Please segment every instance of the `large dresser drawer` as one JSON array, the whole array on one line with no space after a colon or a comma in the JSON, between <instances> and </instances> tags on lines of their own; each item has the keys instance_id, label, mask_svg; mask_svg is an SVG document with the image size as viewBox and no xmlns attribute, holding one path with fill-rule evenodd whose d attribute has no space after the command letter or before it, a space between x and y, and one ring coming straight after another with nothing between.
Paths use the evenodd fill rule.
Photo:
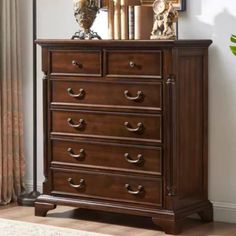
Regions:
<instances>
[{"instance_id":1,"label":"large dresser drawer","mask_svg":"<svg viewBox=\"0 0 236 236\"><path fill-rule=\"evenodd\" d=\"M70 133L76 134L82 136L86 135L93 136L102 136L105 138L112 138L123 139L127 140L131 138L132 140L137 139L145 141L152 141L161 142L162 138L162 116L157 114L140 114L126 113L104 112L76 111L78 112L62 111L52 111L52 132L66 133Z\"/></svg>"},{"instance_id":2,"label":"large dresser drawer","mask_svg":"<svg viewBox=\"0 0 236 236\"><path fill-rule=\"evenodd\" d=\"M81 166L93 168L108 169L119 170L129 172L145 173L149 173L157 175L162 175L162 152L161 148L156 147L144 146L126 145L105 143L88 143L80 141L70 141L52 140L52 164L62 165L77 166Z\"/></svg>"},{"instance_id":3,"label":"large dresser drawer","mask_svg":"<svg viewBox=\"0 0 236 236\"><path fill-rule=\"evenodd\" d=\"M151 205L160 206L162 205L162 182L161 178L152 178L133 176L134 177L123 175L117 175L99 172L90 172L82 170L78 171L62 171L58 169L53 169L53 175L52 194L60 194L72 196L77 196L93 198L99 199L105 199L115 201L124 202L128 202Z\"/></svg>"},{"instance_id":4,"label":"large dresser drawer","mask_svg":"<svg viewBox=\"0 0 236 236\"><path fill-rule=\"evenodd\" d=\"M106 69L105 73L107 76L118 77L130 77L128 76L135 77L133 76L140 77L145 77L162 78L162 55L161 51L128 51L130 50L124 51L112 51L108 50L105 55L106 61Z\"/></svg>"},{"instance_id":5,"label":"large dresser drawer","mask_svg":"<svg viewBox=\"0 0 236 236\"><path fill-rule=\"evenodd\" d=\"M101 63L101 52L99 51L76 51L72 51L66 50L68 51L52 51L51 54L51 73L68 73L77 74L83 76L101 76L102 72Z\"/></svg>"},{"instance_id":6,"label":"large dresser drawer","mask_svg":"<svg viewBox=\"0 0 236 236\"><path fill-rule=\"evenodd\" d=\"M87 105L111 107L132 107L148 109L152 108L158 110L162 110L162 84L157 82L158 83L130 82L123 82L119 81L115 82L87 81L70 81L52 80L52 102L58 104L63 104L68 103L76 105Z\"/></svg>"}]
</instances>

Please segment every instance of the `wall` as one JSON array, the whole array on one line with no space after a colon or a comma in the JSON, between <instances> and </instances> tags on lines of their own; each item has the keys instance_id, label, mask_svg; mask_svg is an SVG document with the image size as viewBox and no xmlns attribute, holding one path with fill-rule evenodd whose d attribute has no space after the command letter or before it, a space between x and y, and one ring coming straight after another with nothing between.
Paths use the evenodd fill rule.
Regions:
<instances>
[{"instance_id":1,"label":"wall","mask_svg":"<svg viewBox=\"0 0 236 236\"><path fill-rule=\"evenodd\" d=\"M232 222L236 223L236 160L235 156L236 152L236 83L235 79L236 69L236 58L229 52L229 39L231 34L236 33L235 29L236 19L236 2L229 0L188 0L187 12L181 13L179 23L179 37L183 39L206 38L212 39L214 42L209 51L209 198L213 202L216 220ZM31 26L31 0L21 0L22 4L22 14L21 18L22 24L22 45L24 68L24 98L25 124L25 129L27 168L27 180L28 186L32 186L32 77L32 73ZM77 29L77 25L74 20L72 8L72 1L64 0L38 0L38 38L70 38ZM38 159L38 176L39 186L43 179L42 168L43 151L42 144L42 114L41 79L43 75L40 70L41 62L41 56L40 49L38 49ZM101 12L98 16L93 28L105 39L107 36L107 30L106 13Z\"/></svg>"},{"instance_id":2,"label":"wall","mask_svg":"<svg viewBox=\"0 0 236 236\"><path fill-rule=\"evenodd\" d=\"M229 0L205 0L197 1L191 0L188 4L188 11L182 15L179 24L181 38L208 38L212 39L214 43L210 48L209 55L209 198L214 202L215 216L220 220L225 220L231 222L236 222L236 174L235 170L236 164L236 147L235 143L236 137L236 83L235 79L236 71L236 58L231 53L229 49L230 41L229 43L230 34L235 33L236 15L236 2Z\"/></svg>"}]
</instances>

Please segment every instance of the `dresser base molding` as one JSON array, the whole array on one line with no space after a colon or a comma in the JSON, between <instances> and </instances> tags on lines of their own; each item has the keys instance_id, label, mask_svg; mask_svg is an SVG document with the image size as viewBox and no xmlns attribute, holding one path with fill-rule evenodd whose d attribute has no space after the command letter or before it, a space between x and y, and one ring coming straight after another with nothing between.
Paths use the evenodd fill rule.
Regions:
<instances>
[{"instance_id":1,"label":"dresser base molding","mask_svg":"<svg viewBox=\"0 0 236 236\"><path fill-rule=\"evenodd\" d=\"M165 233L170 234L179 234L182 229L182 224L185 218L195 213L199 214L203 222L209 222L213 221L213 211L212 204L207 200L187 207L180 210L173 211L161 209L151 209L142 207L122 205L117 203L110 203L102 201L95 201L80 199L68 198L56 196L46 195L42 195L35 201L35 215L45 217L48 211L56 208L56 205L61 205L70 206L87 209L91 209L105 211L120 213L136 215L144 216L152 218L153 223L159 226L163 229Z\"/></svg>"}]
</instances>

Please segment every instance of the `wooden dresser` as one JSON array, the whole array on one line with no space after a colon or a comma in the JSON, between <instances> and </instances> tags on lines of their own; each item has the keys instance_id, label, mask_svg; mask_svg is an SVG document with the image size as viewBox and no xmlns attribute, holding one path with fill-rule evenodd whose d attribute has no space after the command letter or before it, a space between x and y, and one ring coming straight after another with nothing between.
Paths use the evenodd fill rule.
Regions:
<instances>
[{"instance_id":1,"label":"wooden dresser","mask_svg":"<svg viewBox=\"0 0 236 236\"><path fill-rule=\"evenodd\" d=\"M203 221L212 221L212 204L208 201L207 172L207 146L208 66L208 50L211 40L148 41L123 41L95 40L91 41L63 40L38 40L37 43L42 46L42 69L45 75L43 82L44 100L44 164L45 181L43 185L43 194L35 202L35 215L44 217L50 209L54 209L57 204L115 212L148 216L167 233L176 234L180 232L184 218L194 213L198 213Z\"/></svg>"}]
</instances>

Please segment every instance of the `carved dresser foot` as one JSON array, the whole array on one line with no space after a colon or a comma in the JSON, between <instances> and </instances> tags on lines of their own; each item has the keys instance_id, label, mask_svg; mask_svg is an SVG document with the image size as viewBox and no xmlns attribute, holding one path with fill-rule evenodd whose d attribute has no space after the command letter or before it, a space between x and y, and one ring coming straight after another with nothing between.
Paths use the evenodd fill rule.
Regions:
<instances>
[{"instance_id":1,"label":"carved dresser foot","mask_svg":"<svg viewBox=\"0 0 236 236\"><path fill-rule=\"evenodd\" d=\"M48 211L51 210L55 209L56 207L56 205L51 203L35 202L35 216L39 216L44 217L46 216Z\"/></svg>"},{"instance_id":2,"label":"carved dresser foot","mask_svg":"<svg viewBox=\"0 0 236 236\"><path fill-rule=\"evenodd\" d=\"M209 207L199 212L198 213L200 217L203 222L212 222L213 220L213 210L212 206L209 206Z\"/></svg>"},{"instance_id":3,"label":"carved dresser foot","mask_svg":"<svg viewBox=\"0 0 236 236\"><path fill-rule=\"evenodd\" d=\"M161 219L162 218L152 218L153 223L161 227L166 234L170 234L175 235L180 234L182 230L182 223L183 221L181 220L177 221Z\"/></svg>"}]
</instances>

